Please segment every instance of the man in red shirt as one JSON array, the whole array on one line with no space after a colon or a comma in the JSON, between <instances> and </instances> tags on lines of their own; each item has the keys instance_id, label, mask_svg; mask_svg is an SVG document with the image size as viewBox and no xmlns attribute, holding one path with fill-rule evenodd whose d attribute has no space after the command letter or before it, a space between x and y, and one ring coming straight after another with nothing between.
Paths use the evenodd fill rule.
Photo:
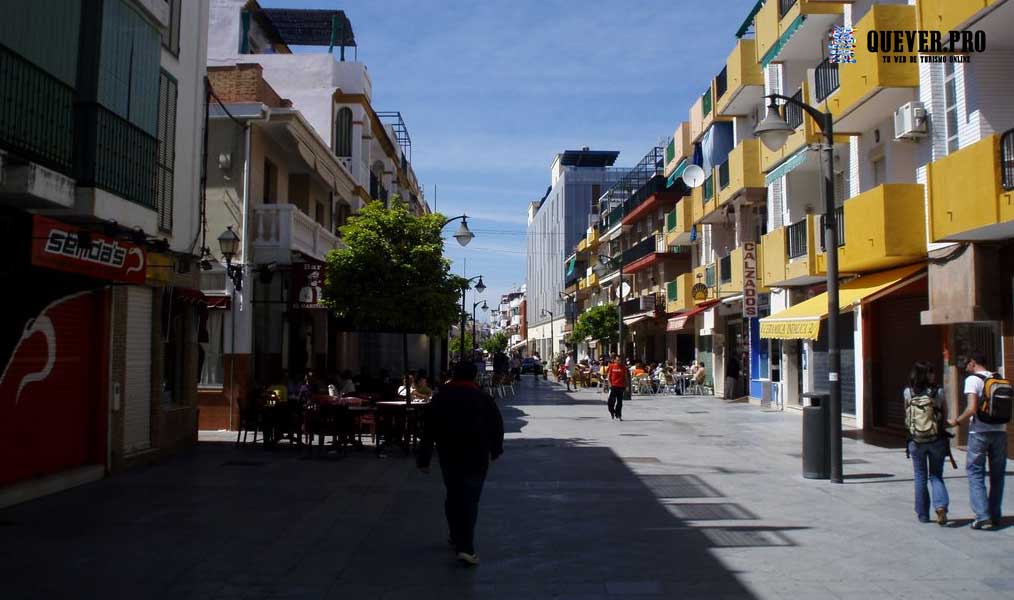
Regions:
<instances>
[{"instance_id":1,"label":"man in red shirt","mask_svg":"<svg viewBox=\"0 0 1014 600\"><path fill-rule=\"evenodd\" d=\"M607 370L607 375L610 387L610 392L608 400L608 407L611 418L622 420L622 409L623 399L629 374L628 370L623 364L618 354L613 354L612 361Z\"/></svg>"}]
</instances>

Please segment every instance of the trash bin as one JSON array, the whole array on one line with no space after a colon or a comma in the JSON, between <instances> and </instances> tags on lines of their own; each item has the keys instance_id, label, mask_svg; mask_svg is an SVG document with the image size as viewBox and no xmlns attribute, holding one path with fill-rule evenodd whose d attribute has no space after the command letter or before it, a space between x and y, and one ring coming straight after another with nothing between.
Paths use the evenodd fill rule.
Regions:
<instances>
[{"instance_id":1,"label":"trash bin","mask_svg":"<svg viewBox=\"0 0 1014 600\"><path fill-rule=\"evenodd\" d=\"M828 411L829 395L825 393L807 393L802 396L809 399L809 405L803 408L802 456L803 470L803 477L809 479L830 479L829 426Z\"/></svg>"}]
</instances>

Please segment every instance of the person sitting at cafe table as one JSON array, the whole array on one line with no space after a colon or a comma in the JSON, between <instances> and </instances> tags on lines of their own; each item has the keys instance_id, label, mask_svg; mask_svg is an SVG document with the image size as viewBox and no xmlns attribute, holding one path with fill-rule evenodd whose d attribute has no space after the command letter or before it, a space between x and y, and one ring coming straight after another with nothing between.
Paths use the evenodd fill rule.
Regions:
<instances>
[{"instance_id":1,"label":"person sitting at cafe table","mask_svg":"<svg viewBox=\"0 0 1014 600\"><path fill-rule=\"evenodd\" d=\"M429 386L427 376L422 375L417 378L415 386L413 389L413 400L429 400L432 395L433 391Z\"/></svg>"},{"instance_id":2,"label":"person sitting at cafe table","mask_svg":"<svg viewBox=\"0 0 1014 600\"><path fill-rule=\"evenodd\" d=\"M407 401L411 399L412 391L414 388L415 378L413 374L410 373L404 376L402 384L398 389L397 395L399 399L403 399Z\"/></svg>"}]
</instances>

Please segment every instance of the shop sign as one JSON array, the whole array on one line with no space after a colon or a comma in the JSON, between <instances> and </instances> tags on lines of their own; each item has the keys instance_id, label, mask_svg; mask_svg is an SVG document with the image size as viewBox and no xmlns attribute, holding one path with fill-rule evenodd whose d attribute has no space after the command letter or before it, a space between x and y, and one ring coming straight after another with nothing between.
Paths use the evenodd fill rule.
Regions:
<instances>
[{"instance_id":1,"label":"shop sign","mask_svg":"<svg viewBox=\"0 0 1014 600\"><path fill-rule=\"evenodd\" d=\"M143 285L146 279L147 255L143 248L131 243L88 231L89 242L86 247L81 244L81 228L35 214L33 220L31 263L36 266L85 275L101 279Z\"/></svg>"},{"instance_id":2,"label":"shop sign","mask_svg":"<svg viewBox=\"0 0 1014 600\"><path fill-rule=\"evenodd\" d=\"M742 312L744 318L755 318L759 316L759 297L757 286L757 250L755 242L744 242L743 247L743 293Z\"/></svg>"},{"instance_id":3,"label":"shop sign","mask_svg":"<svg viewBox=\"0 0 1014 600\"><path fill-rule=\"evenodd\" d=\"M704 301L708 299L708 288L706 284L701 283L697 283L692 286L691 293L692 299L696 302L700 302Z\"/></svg>"},{"instance_id":4,"label":"shop sign","mask_svg":"<svg viewBox=\"0 0 1014 600\"><path fill-rule=\"evenodd\" d=\"M760 337L772 339L801 339L816 340L819 338L820 322L822 321L818 318L813 319L786 321L767 321L762 319L760 323Z\"/></svg>"},{"instance_id":5,"label":"shop sign","mask_svg":"<svg viewBox=\"0 0 1014 600\"><path fill-rule=\"evenodd\" d=\"M325 308L322 303L322 299L324 279L324 264L317 262L293 263L291 271L291 283L292 303L300 308Z\"/></svg>"}]
</instances>

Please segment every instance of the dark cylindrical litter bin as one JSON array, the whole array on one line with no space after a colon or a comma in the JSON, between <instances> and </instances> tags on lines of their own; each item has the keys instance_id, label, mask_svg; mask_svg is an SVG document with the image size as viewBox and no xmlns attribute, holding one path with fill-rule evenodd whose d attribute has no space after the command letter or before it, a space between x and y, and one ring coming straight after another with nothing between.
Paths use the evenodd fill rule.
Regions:
<instances>
[{"instance_id":1,"label":"dark cylindrical litter bin","mask_svg":"<svg viewBox=\"0 0 1014 600\"><path fill-rule=\"evenodd\" d=\"M828 394L814 393L806 393L803 397L809 399L809 406L803 407L803 425L802 448L803 477L810 479L830 479L830 462L829 443Z\"/></svg>"}]
</instances>

